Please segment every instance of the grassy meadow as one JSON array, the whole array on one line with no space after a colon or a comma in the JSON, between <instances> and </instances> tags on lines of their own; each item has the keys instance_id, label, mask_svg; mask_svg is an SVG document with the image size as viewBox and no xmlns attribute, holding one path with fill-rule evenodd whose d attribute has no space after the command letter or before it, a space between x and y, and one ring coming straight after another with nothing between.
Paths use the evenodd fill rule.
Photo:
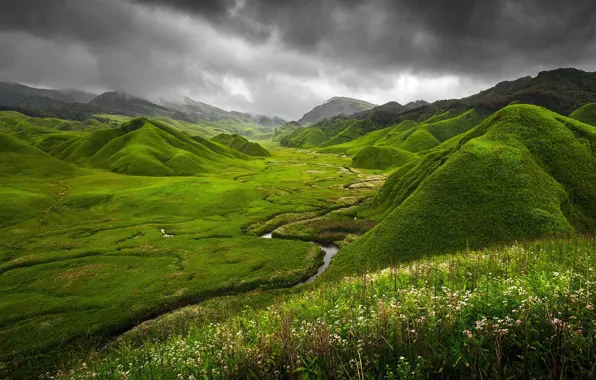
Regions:
<instances>
[{"instance_id":1,"label":"grassy meadow","mask_svg":"<svg viewBox=\"0 0 596 380\"><path fill-rule=\"evenodd\" d=\"M57 378L75 379L82 378L344 378L422 379L427 378L594 378L596 327L594 323L596 295L592 288L596 280L596 241L592 238L575 238L568 240L547 240L425 258L413 263L393 266L385 270L325 283L315 288L278 298L263 293L241 298L251 307L228 309L239 297L226 297L183 309L131 331L108 349L88 358L73 369L51 374ZM191 327L182 328L190 320L194 322Z\"/></svg>"},{"instance_id":2,"label":"grassy meadow","mask_svg":"<svg viewBox=\"0 0 596 380\"><path fill-rule=\"evenodd\" d=\"M270 136L224 123L199 124L164 118L133 118L103 114L86 121L31 118L15 112L0 112L0 378L116 378L133 379L156 378L400 378L594 378L594 363L596 254L596 131L593 105L588 104L567 117L537 106L516 103L489 115L484 109L451 109L384 126L373 119L356 120L341 116L303 128L289 123ZM315 274L327 255L315 242L341 248L323 275L312 284L293 287Z\"/></svg>"},{"instance_id":3,"label":"grassy meadow","mask_svg":"<svg viewBox=\"0 0 596 380\"><path fill-rule=\"evenodd\" d=\"M266 223L272 219L291 221L302 213L324 214L331 210L351 205L373 196L374 188L349 187L366 179L367 173L352 173L344 168L350 163L345 157L271 147L271 157L251 160L245 165L231 164L217 172L195 177L153 177L124 175L82 166L74 166L44 153L12 135L3 136L2 174L5 178L0 189L3 218L0 234L0 342L3 373L31 374L52 365L57 356L73 350L97 346L139 322L177 307L219 295L258 289L289 287L312 275L322 262L322 251L316 245L298 240L260 239L257 232L276 229Z\"/></svg>"}]
</instances>

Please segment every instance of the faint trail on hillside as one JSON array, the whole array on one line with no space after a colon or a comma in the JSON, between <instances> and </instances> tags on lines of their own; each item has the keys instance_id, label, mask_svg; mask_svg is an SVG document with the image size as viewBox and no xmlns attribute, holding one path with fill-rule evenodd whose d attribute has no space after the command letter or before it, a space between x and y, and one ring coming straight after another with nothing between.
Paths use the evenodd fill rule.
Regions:
<instances>
[{"instance_id":1,"label":"faint trail on hillside","mask_svg":"<svg viewBox=\"0 0 596 380\"><path fill-rule=\"evenodd\" d=\"M52 205L49 207L39 215L39 221L42 225L45 221L45 217L51 212L61 205L68 192L71 189L64 183L63 179L57 183L60 187L60 189L58 193L58 198L56 202Z\"/></svg>"}]
</instances>

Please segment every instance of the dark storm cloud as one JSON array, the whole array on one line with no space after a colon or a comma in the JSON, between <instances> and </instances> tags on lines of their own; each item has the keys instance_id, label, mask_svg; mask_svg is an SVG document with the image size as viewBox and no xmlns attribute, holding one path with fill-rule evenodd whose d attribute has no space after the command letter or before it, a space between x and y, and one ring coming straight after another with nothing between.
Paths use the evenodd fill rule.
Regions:
<instances>
[{"instance_id":1,"label":"dark storm cloud","mask_svg":"<svg viewBox=\"0 0 596 380\"><path fill-rule=\"evenodd\" d=\"M505 1L464 0L446 1L423 0L20 0L0 0L0 80L23 82L42 86L123 91L154 99L160 96L189 96L226 108L252 112L273 113L295 118L330 97L338 95L358 97L378 103L394 100L405 102L421 98L431 100L464 96L502 80L536 74L539 70L564 66L576 66L591 70L596 69L596 35L595 30L596 2L589 0L567 2L551 0Z\"/></svg>"},{"instance_id":2,"label":"dark storm cloud","mask_svg":"<svg viewBox=\"0 0 596 380\"><path fill-rule=\"evenodd\" d=\"M233 2L218 2L218 7L204 7L200 1L180 0L167 1L153 0L134 0L142 5L148 3L200 15L226 30L234 30L240 34L244 31L251 37L256 24L270 32L257 37L269 38L277 33L284 44L302 51L345 60L364 67L395 67L403 69L441 73L501 75L512 69L521 69L550 64L556 65L592 61L595 57L595 34L596 2L592 0L578 0L570 2L557 0L496 1L474 0L440 1L432 0L374 0L365 2L354 0L250 0Z\"/></svg>"}]
</instances>

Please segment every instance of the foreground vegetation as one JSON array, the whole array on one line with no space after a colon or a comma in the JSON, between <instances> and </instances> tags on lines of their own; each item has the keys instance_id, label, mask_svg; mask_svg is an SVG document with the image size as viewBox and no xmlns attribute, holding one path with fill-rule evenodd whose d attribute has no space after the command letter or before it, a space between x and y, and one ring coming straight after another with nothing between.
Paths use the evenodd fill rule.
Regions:
<instances>
[{"instance_id":1,"label":"foreground vegetation","mask_svg":"<svg viewBox=\"0 0 596 380\"><path fill-rule=\"evenodd\" d=\"M187 334L136 344L125 340L111 349L89 358L75 369L56 374L61 378L198 378L203 376L219 378L426 378L430 377L527 378L590 378L594 376L596 322L594 285L596 281L596 241L592 238L575 238L567 240L547 240L429 258L377 272L322 285L273 303L268 307L247 308L236 316L221 321L215 316L197 323ZM192 315L181 312L180 319Z\"/></svg>"}]
</instances>

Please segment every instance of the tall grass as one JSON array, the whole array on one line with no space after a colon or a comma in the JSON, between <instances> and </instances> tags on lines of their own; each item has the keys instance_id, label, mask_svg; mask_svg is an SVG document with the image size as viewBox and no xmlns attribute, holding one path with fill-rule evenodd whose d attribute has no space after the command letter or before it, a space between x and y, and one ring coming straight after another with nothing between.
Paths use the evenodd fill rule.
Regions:
<instances>
[{"instance_id":1,"label":"tall grass","mask_svg":"<svg viewBox=\"0 0 596 380\"><path fill-rule=\"evenodd\" d=\"M483 378L539 377L562 378L593 378L596 359L596 315L594 310L596 274L596 238L575 238L570 240L547 240L431 258L334 283L327 283L292 296L264 310L248 310L223 322L199 325L184 336L173 336L163 341L147 342L141 347L126 346L92 356L72 370L60 372L52 376L67 378L198 378L204 376L212 378L396 378L402 379L436 377L457 378L468 376Z\"/></svg>"}]
</instances>

